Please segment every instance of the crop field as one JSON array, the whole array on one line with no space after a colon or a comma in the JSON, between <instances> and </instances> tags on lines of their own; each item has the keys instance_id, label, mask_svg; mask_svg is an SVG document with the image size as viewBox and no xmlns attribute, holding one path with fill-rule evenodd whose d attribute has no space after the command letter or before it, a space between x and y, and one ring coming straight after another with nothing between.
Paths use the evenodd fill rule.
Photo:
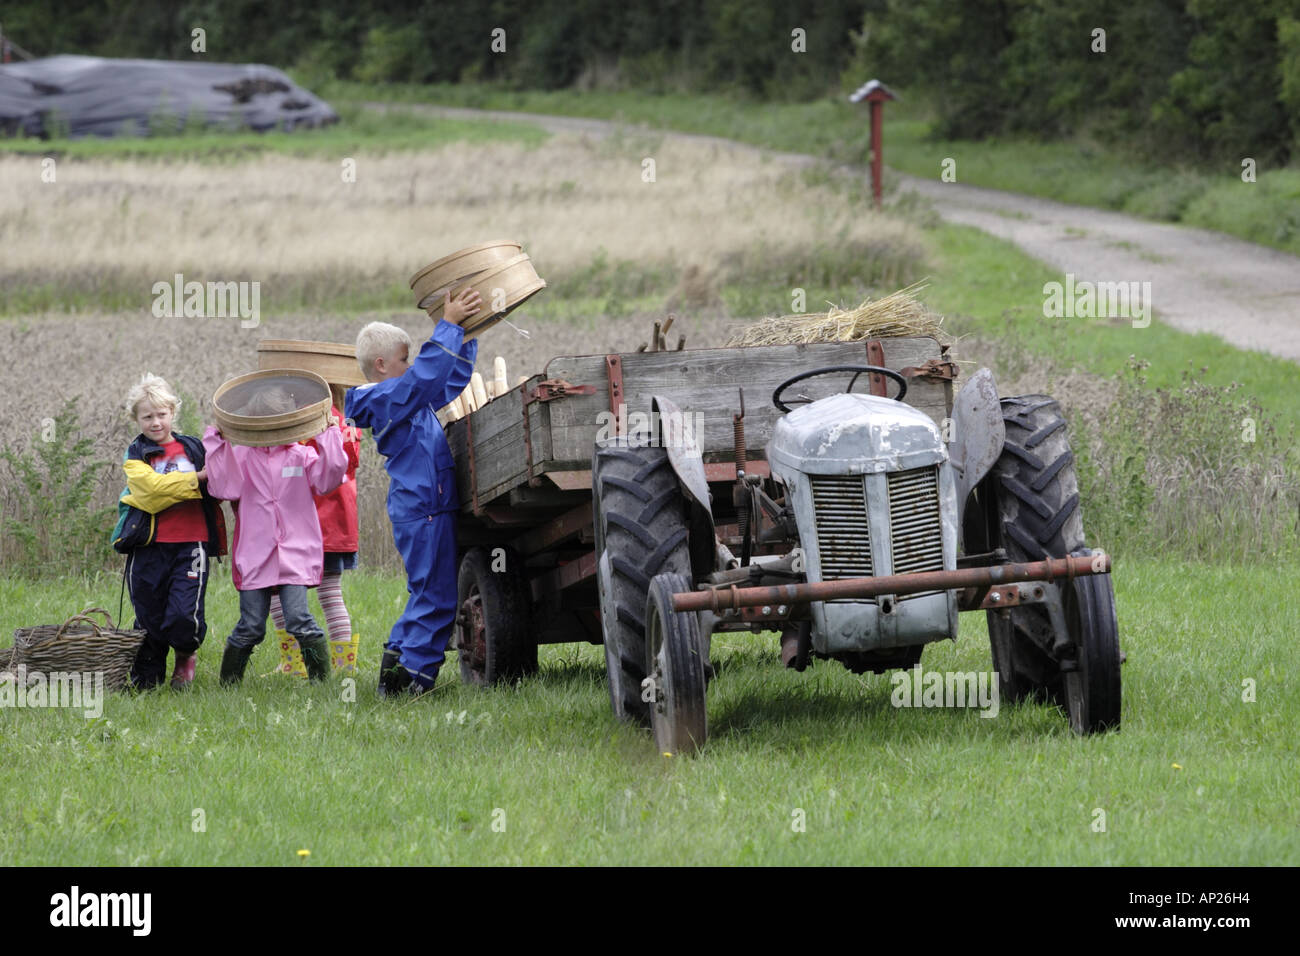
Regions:
<instances>
[{"instance_id":1,"label":"crop field","mask_svg":"<svg viewBox=\"0 0 1300 956\"><path fill-rule=\"evenodd\" d=\"M122 479L117 462L135 432L121 406L127 387L146 370L164 376L183 397L178 430L200 433L216 387L255 366L259 338L350 341L367 320L395 321L421 341L431 324L413 305L407 277L446 252L497 237L520 240L550 287L481 339L480 362L503 355L515 380L558 355L633 350L670 310L691 347L717 346L745 320L790 312L798 288L812 311L928 281L926 300L942 312L964 370L990 363L1006 393L1048 390L1064 395L1081 461L1085 525L1113 556L1124 669L1123 730L1082 740L1050 705L1005 706L990 720L976 708L895 707L891 675L854 675L830 661L799 674L780 668L774 634L715 636L707 749L696 759L660 755L648 734L611 717L601 647L580 643L544 646L538 675L486 692L462 684L452 653L432 697L398 704L374 696L380 647L407 597L384 508L387 477L368 438L359 475L362 570L344 576L344 592L362 643L360 673L315 686L273 674L274 644L260 646L239 689L217 686L220 650L239 613L226 565L218 565L208 593L208 633L191 693L108 694L101 710L0 707L0 865L707 864L1295 865L1300 862L1300 652L1295 648L1300 599L1293 367L1154 324L1147 339L1067 335L1032 314L1046 273L1008 246L901 204L873 213L858 181L838 170L627 129L602 139L397 116L361 130L229 151L199 135L142 151L78 148L54 152L56 180L44 183L40 153L0 152L0 353L9 359L0 398L0 646L15 628L59 621L87 606L117 612L121 562L105 545ZM257 319L156 316L154 285L184 280L258 282ZM987 673L992 667L983 615L963 615L959 640L926 648L925 670ZM1209 356L1245 386L1179 384L1178 371ZM1236 439L1243 407L1260 419L1260 440L1244 450ZM1122 370L1131 349L1150 369ZM24 462L46 483L23 484Z\"/></svg>"},{"instance_id":2,"label":"crop field","mask_svg":"<svg viewBox=\"0 0 1300 956\"><path fill-rule=\"evenodd\" d=\"M391 149L335 159L270 152L248 156L72 157L57 163L55 183L41 183L37 157L0 155L0 241L7 247L0 293L0 350L19 356L0 401L6 448L27 450L66 400L77 399L80 426L102 459L116 459L132 436L120 406L127 389L145 370L161 375L182 395L181 429L200 434L211 394L225 379L257 368L256 342L264 337L351 342L367 320L393 321L421 341L432 327L406 286L410 274L449 251L501 236L522 241L550 288L480 339L480 357L504 356L512 377L541 372L550 356L635 349L666 309L691 310L678 326L693 347L717 346L745 315L790 310L791 290L805 273L810 309L833 293L846 302L870 288L903 286L923 275L925 252L917 226L832 202L831 188L777 163L722 149L633 137L606 142L560 137L541 144L517 141L513 129L485 122L474 129L498 130L502 141L471 140L423 151ZM156 318L154 283L173 284L178 273L187 281L257 281L261 313L256 317ZM359 482L366 553L394 561L384 509L385 480L378 455L366 454ZM96 503L114 503L120 487L117 475L104 472L97 483ZM342 181L343 160L355 161L356 182ZM655 159L653 182L643 180L643 158Z\"/></svg>"}]
</instances>

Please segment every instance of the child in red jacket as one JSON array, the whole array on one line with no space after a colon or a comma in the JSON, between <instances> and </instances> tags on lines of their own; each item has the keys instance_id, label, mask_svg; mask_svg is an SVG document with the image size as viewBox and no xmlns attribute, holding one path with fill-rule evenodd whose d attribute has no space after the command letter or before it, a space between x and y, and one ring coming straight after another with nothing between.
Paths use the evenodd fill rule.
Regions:
<instances>
[{"instance_id":1,"label":"child in red jacket","mask_svg":"<svg viewBox=\"0 0 1300 956\"><path fill-rule=\"evenodd\" d=\"M342 594L341 583L343 571L355 569L358 563L358 530L356 476L360 452L360 431L346 425L341 412L343 388L331 386L333 401L332 413L343 434L343 443L347 461L347 472L343 482L333 492L314 496L322 534L324 551L323 575L317 593L325 617L333 669L355 674L360 635L353 633L351 619ZM286 631L278 595L272 598L270 611L281 650L278 672L306 677L307 673L297 641ZM305 444L315 447L314 439Z\"/></svg>"}]
</instances>

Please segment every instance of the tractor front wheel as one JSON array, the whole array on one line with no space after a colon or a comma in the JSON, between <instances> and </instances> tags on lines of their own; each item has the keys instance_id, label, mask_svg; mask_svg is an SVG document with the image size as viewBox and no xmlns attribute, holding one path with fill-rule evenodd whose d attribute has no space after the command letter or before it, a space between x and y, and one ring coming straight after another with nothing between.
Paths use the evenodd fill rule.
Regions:
<instances>
[{"instance_id":1,"label":"tractor front wheel","mask_svg":"<svg viewBox=\"0 0 1300 956\"><path fill-rule=\"evenodd\" d=\"M672 594L691 591L691 581L682 574L666 573L657 575L651 582L646 607L646 676L643 686L643 697L649 697L650 714L656 745L661 753L690 755L702 748L707 740L705 661L703 657L698 614L691 612L677 612L672 608Z\"/></svg>"},{"instance_id":2,"label":"tractor front wheel","mask_svg":"<svg viewBox=\"0 0 1300 956\"><path fill-rule=\"evenodd\" d=\"M1062 587L1063 609L1077 653L1076 659L1061 661L1066 709L1072 729L1078 734L1085 735L1119 728L1121 705L1121 660L1112 581L1109 574L1080 577ZM1086 555L1092 553L1085 550L1079 553Z\"/></svg>"}]
</instances>

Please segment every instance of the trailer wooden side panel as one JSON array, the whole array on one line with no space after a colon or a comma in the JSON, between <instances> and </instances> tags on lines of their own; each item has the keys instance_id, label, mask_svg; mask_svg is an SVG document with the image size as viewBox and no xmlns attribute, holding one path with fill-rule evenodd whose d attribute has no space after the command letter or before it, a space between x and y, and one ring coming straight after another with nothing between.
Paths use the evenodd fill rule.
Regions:
<instances>
[{"instance_id":1,"label":"trailer wooden side panel","mask_svg":"<svg viewBox=\"0 0 1300 956\"><path fill-rule=\"evenodd\" d=\"M525 439L524 414L524 392L543 379L539 375L492 401L466 418L452 423L445 429L451 451L456 462L458 487L463 511L472 510L473 496L468 439L472 431L474 445L473 468L481 506L528 480L529 451ZM528 430L532 443L532 459L535 473L541 474L542 465L552 460L551 437L545 405L532 404L530 408Z\"/></svg>"},{"instance_id":2,"label":"trailer wooden side panel","mask_svg":"<svg viewBox=\"0 0 1300 956\"><path fill-rule=\"evenodd\" d=\"M473 501L467 433L473 430L473 468L480 506L529 481L530 463L533 476L552 471L589 470L594 442L615 433L605 355L556 357L543 373L446 429L456 463L463 510L472 511ZM739 409L739 389L745 390L747 455L751 460L765 458L764 448L780 413L770 400L777 385L800 372L826 366L868 364L865 342L849 342L621 354L622 380L629 430L658 426L649 416L653 394L672 400L689 416L707 462L731 462L734 457L733 416ZM896 370L942 358L939 345L929 337L881 339L885 366ZM940 422L951 414L952 383L911 379L905 401ZM544 379L563 380L574 386L593 386L594 392L529 403L528 416L531 450L524 439L524 394ZM818 398L844 390L852 374L838 373L795 386L786 396ZM894 395L898 386L889 381L886 393ZM860 379L857 390L866 390Z\"/></svg>"},{"instance_id":3,"label":"trailer wooden side panel","mask_svg":"<svg viewBox=\"0 0 1300 956\"><path fill-rule=\"evenodd\" d=\"M746 447L750 458L765 458L763 450L781 413L772 405L771 394L780 383L799 372L823 366L867 364L864 343L855 342L630 354L623 356L623 386L628 415L649 414L652 395L660 394L676 403L685 414L702 416L703 434L698 436L706 461L730 461L734 458L733 416L739 409L739 389L746 390ZM610 414L604 356L554 358L546 370L547 377L597 385L596 395L571 397L551 404L550 427L554 467L570 468L589 467L592 446L599 434L609 434ZM934 339L884 339L885 364L892 369L918 365L941 356ZM925 411L939 423L951 410L943 384L911 381L906 402ZM845 388L850 374L830 376L799 386L817 398Z\"/></svg>"}]
</instances>

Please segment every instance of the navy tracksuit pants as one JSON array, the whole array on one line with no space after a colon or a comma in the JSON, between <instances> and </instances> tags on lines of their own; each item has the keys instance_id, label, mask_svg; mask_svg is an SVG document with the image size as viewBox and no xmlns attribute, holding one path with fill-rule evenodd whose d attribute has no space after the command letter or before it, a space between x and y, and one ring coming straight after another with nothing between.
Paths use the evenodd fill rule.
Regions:
<instances>
[{"instance_id":1,"label":"navy tracksuit pants","mask_svg":"<svg viewBox=\"0 0 1300 956\"><path fill-rule=\"evenodd\" d=\"M134 626L147 632L131 671L132 684L141 689L155 686L164 680L168 650L173 648L180 656L196 652L206 635L204 602L208 575L208 556L204 542L180 543L156 543L134 549L127 558L127 585L136 617Z\"/></svg>"}]
</instances>

